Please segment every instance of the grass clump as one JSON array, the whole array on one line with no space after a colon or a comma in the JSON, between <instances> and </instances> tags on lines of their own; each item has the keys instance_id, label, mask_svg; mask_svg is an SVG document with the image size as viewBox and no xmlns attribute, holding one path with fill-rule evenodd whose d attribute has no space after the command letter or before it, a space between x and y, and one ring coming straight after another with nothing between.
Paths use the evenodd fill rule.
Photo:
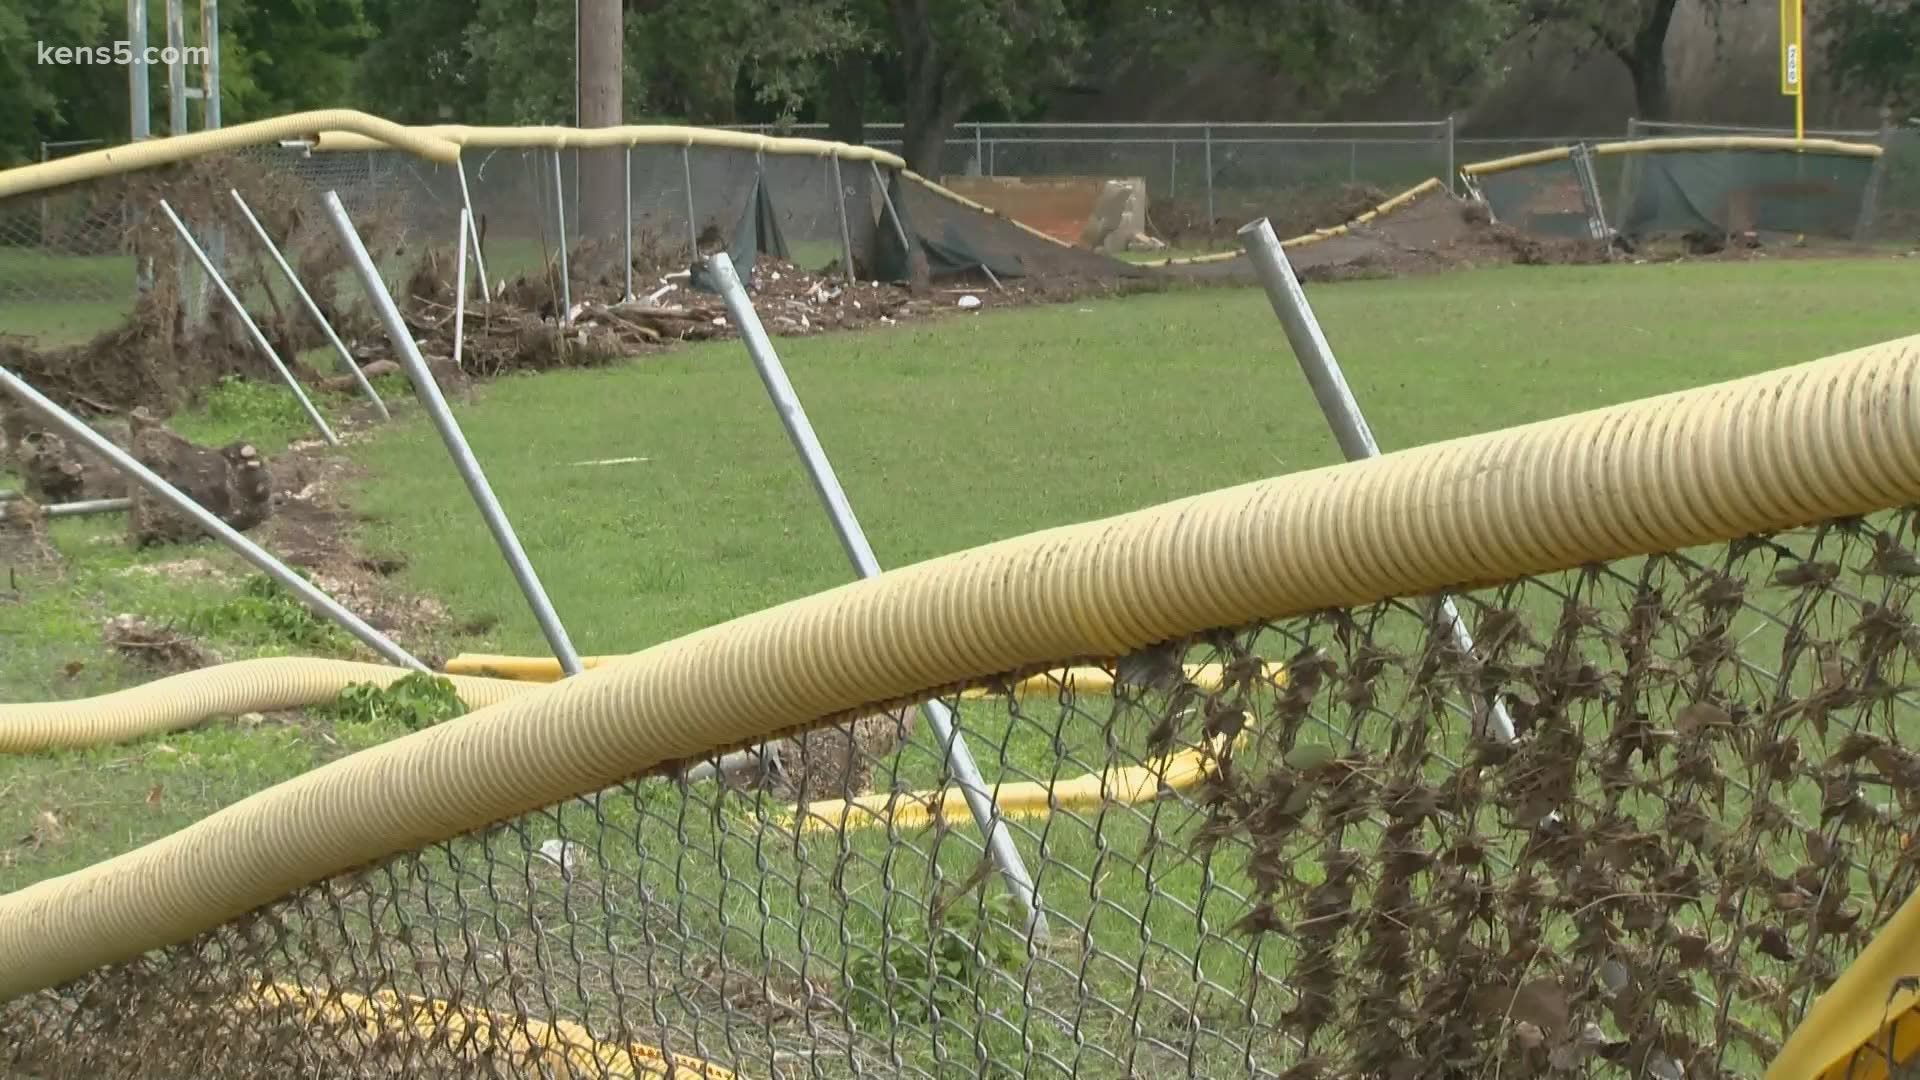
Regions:
<instances>
[{"instance_id":1,"label":"grass clump","mask_svg":"<svg viewBox=\"0 0 1920 1080\"><path fill-rule=\"evenodd\" d=\"M399 725L410 731L416 731L466 714L467 709L449 678L414 671L384 688L365 683L354 684L345 688L334 702L317 710L319 718L339 723Z\"/></svg>"},{"instance_id":2,"label":"grass clump","mask_svg":"<svg viewBox=\"0 0 1920 1080\"><path fill-rule=\"evenodd\" d=\"M317 651L340 651L347 645L345 636L272 579L261 574L249 579L239 593L215 605L198 610L188 618L188 628L199 635L223 637L240 641Z\"/></svg>"}]
</instances>

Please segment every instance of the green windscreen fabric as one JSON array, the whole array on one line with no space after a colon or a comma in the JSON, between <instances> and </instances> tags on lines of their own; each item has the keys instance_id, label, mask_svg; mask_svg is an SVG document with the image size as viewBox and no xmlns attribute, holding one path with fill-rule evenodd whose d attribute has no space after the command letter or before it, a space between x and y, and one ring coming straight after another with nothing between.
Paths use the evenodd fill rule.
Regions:
<instances>
[{"instance_id":1,"label":"green windscreen fabric","mask_svg":"<svg viewBox=\"0 0 1920 1080\"><path fill-rule=\"evenodd\" d=\"M990 250L978 242L978 229L971 238L960 220L951 218L922 223L922 219L933 215L914 212L918 200L909 198L907 182L895 171L888 181L889 200L899 217L901 230L893 229L891 221L882 220L875 232L876 253L873 262L882 277L900 282L910 278L910 251L902 249L899 232L904 231L910 243L925 253L930 278L937 279L966 275L983 267L1000 279L1025 277L1027 270L1019 258Z\"/></svg>"},{"instance_id":2,"label":"green windscreen fabric","mask_svg":"<svg viewBox=\"0 0 1920 1080\"><path fill-rule=\"evenodd\" d=\"M752 191L730 235L726 250L738 273L744 278L749 276L760 255L768 255L784 261L791 261L791 252L782 230L764 175L756 175ZM696 288L714 292L714 286L701 265L693 269L690 283Z\"/></svg>"},{"instance_id":3,"label":"green windscreen fabric","mask_svg":"<svg viewBox=\"0 0 1920 1080\"><path fill-rule=\"evenodd\" d=\"M1780 232L1851 239L1859 225L1863 201L1875 167L1875 158L1813 151L1726 149L1639 153L1625 204L1609 210L1619 230L1630 234L1689 232L1719 233Z\"/></svg>"},{"instance_id":4,"label":"green windscreen fabric","mask_svg":"<svg viewBox=\"0 0 1920 1080\"><path fill-rule=\"evenodd\" d=\"M1497 222L1531 235L1572 238L1590 237L1588 215L1582 198L1578 176L1570 159L1563 158L1504 171L1482 174L1474 178Z\"/></svg>"}]
</instances>

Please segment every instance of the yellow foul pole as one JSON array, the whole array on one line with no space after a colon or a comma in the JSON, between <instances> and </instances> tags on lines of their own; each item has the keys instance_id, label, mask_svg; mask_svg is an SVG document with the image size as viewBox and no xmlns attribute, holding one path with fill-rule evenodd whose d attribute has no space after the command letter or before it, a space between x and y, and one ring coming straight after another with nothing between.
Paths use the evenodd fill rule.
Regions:
<instances>
[{"instance_id":1,"label":"yellow foul pole","mask_svg":"<svg viewBox=\"0 0 1920 1080\"><path fill-rule=\"evenodd\" d=\"M1795 140L1805 140L1805 66L1803 0L1780 0L1781 84L1781 92L1795 101Z\"/></svg>"}]
</instances>

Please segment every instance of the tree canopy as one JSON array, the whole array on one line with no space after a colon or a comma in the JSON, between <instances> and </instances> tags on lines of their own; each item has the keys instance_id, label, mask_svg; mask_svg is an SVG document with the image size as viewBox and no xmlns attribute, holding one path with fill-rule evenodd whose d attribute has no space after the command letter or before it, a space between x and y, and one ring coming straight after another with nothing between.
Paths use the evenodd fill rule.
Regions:
<instances>
[{"instance_id":1,"label":"tree canopy","mask_svg":"<svg viewBox=\"0 0 1920 1080\"><path fill-rule=\"evenodd\" d=\"M828 120L839 136L856 138L867 121L904 121L910 161L929 163L954 123L965 118L1024 118L1121 63L1144 58L1174 61L1226 44L1282 73L1296 73L1308 107L1333 104L1387 83L1427 87L1436 106L1457 104L1498 76L1496 56L1517 37L1554 25L1621 61L1632 75L1641 116L1663 116L1667 101L1666 41L1678 0L995 0L624 0L624 115L711 124L799 117ZM356 105L403 122L566 123L574 120L574 0L221 0L223 113L228 123L304 108ZM128 74L121 66L39 65L36 44L109 44L126 36L124 0L0 0L0 98L13 105L0 118L0 161L39 158L43 140L126 139ZM1920 98L1920 0L1824 0L1819 13L1834 68L1857 90L1909 108ZM165 132L165 71L154 70L151 95L157 133ZM153 0L149 41L164 43L160 0ZM1698 0L1714 12L1767 0Z\"/></svg>"}]
</instances>

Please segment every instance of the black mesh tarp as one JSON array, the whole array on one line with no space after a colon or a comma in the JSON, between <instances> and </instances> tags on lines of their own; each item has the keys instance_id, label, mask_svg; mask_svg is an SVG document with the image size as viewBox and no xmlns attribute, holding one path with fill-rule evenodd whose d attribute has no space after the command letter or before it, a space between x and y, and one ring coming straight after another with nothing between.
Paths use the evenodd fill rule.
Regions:
<instances>
[{"instance_id":1,"label":"black mesh tarp","mask_svg":"<svg viewBox=\"0 0 1920 1080\"><path fill-rule=\"evenodd\" d=\"M1681 232L1735 233L1747 231L1797 233L1850 239L1858 228L1863 199L1876 162L1873 158L1827 152L1753 149L1720 149L1644 153L1636 169L1629 199L1618 213L1617 227L1628 233Z\"/></svg>"},{"instance_id":2,"label":"black mesh tarp","mask_svg":"<svg viewBox=\"0 0 1920 1080\"><path fill-rule=\"evenodd\" d=\"M1005 218L953 200L924 183L896 173L889 179L888 195L912 246L925 255L929 277L936 279L977 274L983 267L997 277L1069 282L1149 277L1153 271L1088 250L1063 246L1030 233ZM868 262L882 279L908 280L910 255L901 250L898 230L883 216L873 233L873 253Z\"/></svg>"}]
</instances>

